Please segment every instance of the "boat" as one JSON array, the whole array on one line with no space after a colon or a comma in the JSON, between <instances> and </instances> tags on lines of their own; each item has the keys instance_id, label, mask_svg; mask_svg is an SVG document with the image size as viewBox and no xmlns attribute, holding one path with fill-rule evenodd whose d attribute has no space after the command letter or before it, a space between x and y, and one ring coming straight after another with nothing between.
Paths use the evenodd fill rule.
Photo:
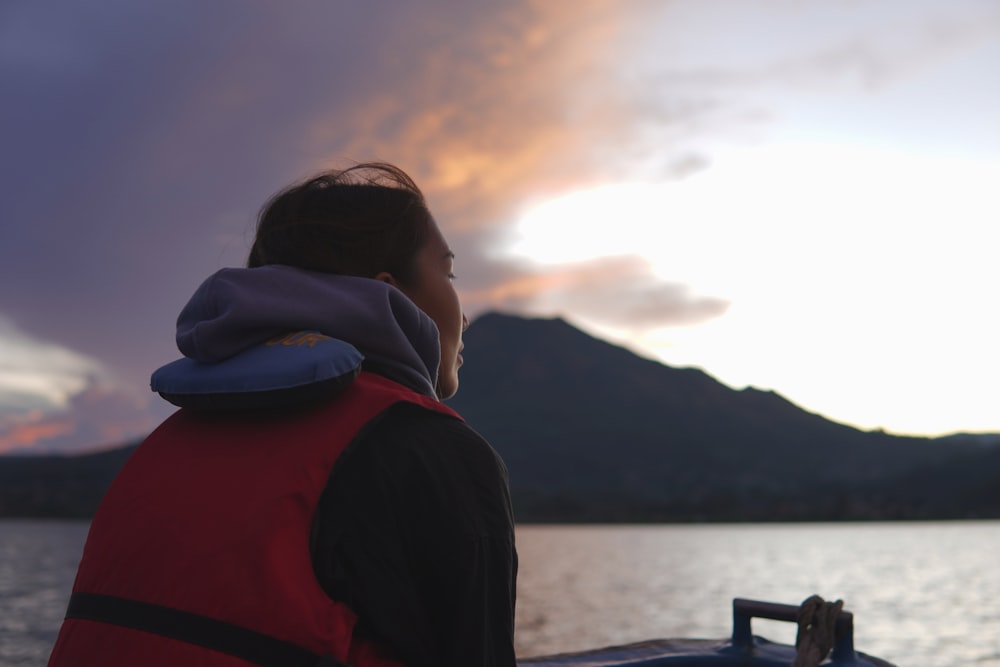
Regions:
<instances>
[{"instance_id":1,"label":"boat","mask_svg":"<svg viewBox=\"0 0 1000 667\"><path fill-rule=\"evenodd\" d=\"M887 661L855 650L853 636L853 613L842 610L841 602L829 603L813 595L800 605L792 605L740 598L733 599L733 632L731 638L717 640L707 639L658 639L573 653L565 653L517 660L519 667L813 667L896 667ZM752 633L751 622L753 618L795 622L800 626L796 643L798 647L769 641ZM810 617L810 610L820 610L820 614Z\"/></svg>"}]
</instances>

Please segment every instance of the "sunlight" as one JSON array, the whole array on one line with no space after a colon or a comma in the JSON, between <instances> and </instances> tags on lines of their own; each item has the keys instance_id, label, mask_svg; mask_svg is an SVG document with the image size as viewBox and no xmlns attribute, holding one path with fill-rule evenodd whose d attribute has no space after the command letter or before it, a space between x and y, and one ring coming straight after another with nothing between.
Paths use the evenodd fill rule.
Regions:
<instances>
[{"instance_id":1,"label":"sunlight","mask_svg":"<svg viewBox=\"0 0 1000 667\"><path fill-rule=\"evenodd\" d=\"M971 161L931 159L902 154L826 146L786 146L731 153L711 168L682 181L657 184L620 184L579 191L539 204L524 214L517 228L517 241L508 248L509 254L550 266L614 255L638 255L650 261L662 278L681 280L709 290L748 293L747 284L757 287L779 281L794 287L795 276L808 276L810 287L836 285L838 289L883 276L888 267L919 273L927 260L944 261L963 274L976 269L976 261L991 262L989 246L978 242L998 217L998 202L991 185L997 166Z\"/></svg>"},{"instance_id":2,"label":"sunlight","mask_svg":"<svg viewBox=\"0 0 1000 667\"><path fill-rule=\"evenodd\" d=\"M664 242L669 232L669 220L663 216L669 205L669 186L642 184L607 185L605 186L576 192L542 203L524 214L518 227L519 241L510 248L511 252L544 264L570 263L601 256L631 254L649 242Z\"/></svg>"},{"instance_id":3,"label":"sunlight","mask_svg":"<svg viewBox=\"0 0 1000 667\"><path fill-rule=\"evenodd\" d=\"M721 317L693 326L640 330L627 323L587 320L585 324L674 364L699 366L733 386L753 385L774 388L809 408L844 421L909 431L942 431L952 427L989 428L969 421L973 406L997 398L995 377L1000 377L1000 360L991 341L1000 339L1000 326L994 313L996 279L994 250L1000 207L993 183L999 166L990 163L830 145L775 145L721 155L710 168L679 181L660 184L620 184L573 193L535 206L520 221L517 240L507 252L554 274L564 266L610 256L633 256L646 261L659 280L686 285L698 293L731 300L733 306ZM924 370L920 385L908 379L917 366ZM945 385L951 388L947 402L938 394ZM860 382L870 390L856 391Z\"/></svg>"}]
</instances>

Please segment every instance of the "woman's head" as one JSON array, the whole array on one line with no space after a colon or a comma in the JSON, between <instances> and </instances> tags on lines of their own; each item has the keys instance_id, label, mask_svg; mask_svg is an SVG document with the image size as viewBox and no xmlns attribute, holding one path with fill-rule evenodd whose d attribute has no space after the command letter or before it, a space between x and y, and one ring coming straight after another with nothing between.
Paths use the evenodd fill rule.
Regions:
<instances>
[{"instance_id":1,"label":"woman's head","mask_svg":"<svg viewBox=\"0 0 1000 667\"><path fill-rule=\"evenodd\" d=\"M328 172L280 192L263 207L259 216L256 236L247 263L250 268L271 264L282 264L322 272L371 278L391 284L403 292L434 321L438 328L441 351L437 391L440 398L448 398L458 390L458 369L461 365L462 333L467 325L453 283L453 254L428 209L421 191L406 173L394 166L382 163L365 163L345 170Z\"/></svg>"},{"instance_id":2,"label":"woman's head","mask_svg":"<svg viewBox=\"0 0 1000 667\"><path fill-rule=\"evenodd\" d=\"M421 192L409 176L397 167L382 163L365 163L343 170L326 172L280 192L264 205L259 214L256 235L247 263L249 268L269 264L282 264L323 272L372 278L380 272L388 272L404 285L411 280L415 257L426 240L433 221Z\"/></svg>"}]
</instances>

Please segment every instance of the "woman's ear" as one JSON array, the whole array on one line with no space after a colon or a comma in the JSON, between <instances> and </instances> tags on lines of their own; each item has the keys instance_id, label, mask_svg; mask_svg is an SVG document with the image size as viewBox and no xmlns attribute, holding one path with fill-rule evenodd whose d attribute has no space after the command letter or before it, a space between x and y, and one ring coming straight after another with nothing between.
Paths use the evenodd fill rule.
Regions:
<instances>
[{"instance_id":1,"label":"woman's ear","mask_svg":"<svg viewBox=\"0 0 1000 667\"><path fill-rule=\"evenodd\" d=\"M376 280L387 283L395 287L399 288L398 281L389 273L384 271L375 275L374 278Z\"/></svg>"}]
</instances>

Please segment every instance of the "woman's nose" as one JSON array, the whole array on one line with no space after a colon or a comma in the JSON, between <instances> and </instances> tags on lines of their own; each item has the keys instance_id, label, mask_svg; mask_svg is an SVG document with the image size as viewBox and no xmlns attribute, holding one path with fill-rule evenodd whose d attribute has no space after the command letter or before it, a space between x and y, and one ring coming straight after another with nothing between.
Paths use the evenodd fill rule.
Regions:
<instances>
[{"instance_id":1,"label":"woman's nose","mask_svg":"<svg viewBox=\"0 0 1000 667\"><path fill-rule=\"evenodd\" d=\"M469 325L469 321L466 315L463 312L462 317L462 329L463 333L467 329Z\"/></svg>"}]
</instances>

